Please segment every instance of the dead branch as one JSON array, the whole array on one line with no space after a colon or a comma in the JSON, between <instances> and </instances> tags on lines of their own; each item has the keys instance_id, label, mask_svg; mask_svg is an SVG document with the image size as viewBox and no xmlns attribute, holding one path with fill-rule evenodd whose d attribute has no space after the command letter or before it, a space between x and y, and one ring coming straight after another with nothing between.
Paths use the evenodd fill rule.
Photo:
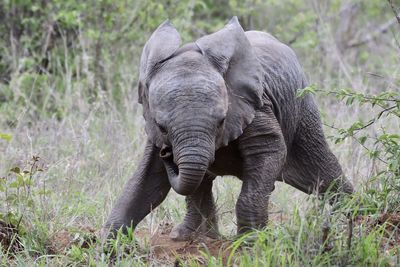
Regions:
<instances>
[{"instance_id":1,"label":"dead branch","mask_svg":"<svg viewBox=\"0 0 400 267\"><path fill-rule=\"evenodd\" d=\"M324 220L322 227L322 238L323 252L327 252L331 250L332 248L332 247L329 243L329 235L331 228L331 226L329 220L329 214L328 216L327 214L328 218Z\"/></svg>"},{"instance_id":2,"label":"dead branch","mask_svg":"<svg viewBox=\"0 0 400 267\"><path fill-rule=\"evenodd\" d=\"M353 231L353 218L351 214L348 217L348 234L347 245L347 249L350 251L352 243Z\"/></svg>"},{"instance_id":3,"label":"dead branch","mask_svg":"<svg viewBox=\"0 0 400 267\"><path fill-rule=\"evenodd\" d=\"M347 45L349 47L355 47L363 45L370 42L374 40L380 35L387 32L391 26L392 27L396 22L396 18L393 18L387 22L380 25L377 29L372 32L368 34L358 34L363 36L362 37L362 38L355 40L354 39L350 41L349 42Z\"/></svg>"}]
</instances>

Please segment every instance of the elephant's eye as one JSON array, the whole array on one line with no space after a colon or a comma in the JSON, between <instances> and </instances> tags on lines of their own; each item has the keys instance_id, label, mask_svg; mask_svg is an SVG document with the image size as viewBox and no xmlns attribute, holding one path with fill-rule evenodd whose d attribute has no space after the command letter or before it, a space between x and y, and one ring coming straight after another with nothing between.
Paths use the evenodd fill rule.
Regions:
<instances>
[{"instance_id":1,"label":"elephant's eye","mask_svg":"<svg viewBox=\"0 0 400 267\"><path fill-rule=\"evenodd\" d=\"M161 132L162 134L166 135L168 133L167 129L163 126L159 124L156 122L156 124Z\"/></svg>"}]
</instances>

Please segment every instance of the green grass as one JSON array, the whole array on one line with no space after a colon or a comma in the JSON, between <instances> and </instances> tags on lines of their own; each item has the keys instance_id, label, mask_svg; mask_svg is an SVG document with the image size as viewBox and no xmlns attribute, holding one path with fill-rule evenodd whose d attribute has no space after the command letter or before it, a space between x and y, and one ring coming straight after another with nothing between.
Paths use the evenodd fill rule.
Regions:
<instances>
[{"instance_id":1,"label":"green grass","mask_svg":"<svg viewBox=\"0 0 400 267\"><path fill-rule=\"evenodd\" d=\"M1 170L5 173L14 166L20 166L21 171L30 169L29 159L34 155L40 155L37 165L44 169L32 175L31 197L20 188L19 196L21 200L14 204L10 204L10 212L23 215L21 225L23 232L21 239L24 249L13 255L2 252L1 261L21 265L60 265L73 264L106 265L110 262L127 266L134 264L147 265L151 256L149 244L140 239L138 248L133 241L134 236L121 236L112 246L115 253L105 253L101 245L97 243L90 244L86 247L80 247L84 241L85 227L98 231L105 220L116 198L120 193L125 182L133 172L142 152L144 136L142 130L136 134L142 125L142 121L121 119L116 112L105 112L105 106L100 105L95 113L90 112L84 116L71 114L63 121L50 120L37 122L33 127L22 126L5 131L14 137L9 141L0 141L4 152L0 154ZM357 188L358 193L343 206L335 210L314 197L310 197L280 182L271 198L271 221L266 229L242 237L233 241L234 252L227 261L242 266L331 266L339 264L381 266L398 263L397 253L399 246L387 246L391 240L390 233L385 233L385 225L370 227L364 223L355 225L353 232L352 245L348 250L348 222L345 215L349 210L356 212L361 202L366 196L361 187ZM235 233L234 205L240 189L240 182L234 177L217 178L213 191L217 202L221 232L230 239ZM175 224L182 220L184 213L184 198L171 191L166 201L139 225L139 229L154 229L164 222ZM74 231L78 233L74 245L54 255L48 246L53 237L62 230ZM227 260L205 254L206 262L213 266L219 266ZM330 227L328 238L324 244L322 240L323 232L322 228L328 219ZM343 165L346 171L354 167L354 163L344 160ZM16 177L13 173L6 177L11 182ZM195 260L184 262L194 265L199 263ZM356 180L355 184L363 185L362 180ZM151 263L156 263L158 259L152 259ZM31 198L32 206L27 204ZM324 250L328 245L330 250Z\"/></svg>"}]
</instances>

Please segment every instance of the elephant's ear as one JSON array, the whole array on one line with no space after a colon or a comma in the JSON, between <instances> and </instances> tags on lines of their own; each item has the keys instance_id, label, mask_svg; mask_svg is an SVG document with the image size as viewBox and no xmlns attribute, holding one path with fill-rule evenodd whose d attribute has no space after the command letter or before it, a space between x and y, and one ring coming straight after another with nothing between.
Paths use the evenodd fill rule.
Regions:
<instances>
[{"instance_id":1,"label":"elephant's ear","mask_svg":"<svg viewBox=\"0 0 400 267\"><path fill-rule=\"evenodd\" d=\"M225 122L225 130L219 145L226 145L231 141L236 139L242 134L244 129L254 119L255 110L262 106L262 96L263 92L262 81L262 68L249 41L245 35L244 31L238 21L237 17L233 17L225 27L217 32L203 37L196 41L196 43L203 53L221 74L224 77L228 92L229 98L229 102L228 111Z\"/></svg>"},{"instance_id":2,"label":"elephant's ear","mask_svg":"<svg viewBox=\"0 0 400 267\"><path fill-rule=\"evenodd\" d=\"M162 143L158 127L155 124L154 118L151 115L149 110L148 91L148 86L152 77L156 72L161 63L169 59L180 46L181 44L181 39L178 32L167 19L155 30L145 45L141 56L140 67L138 93L138 102L143 105L143 114L146 121L146 132L153 143L159 147L161 147Z\"/></svg>"},{"instance_id":3,"label":"elephant's ear","mask_svg":"<svg viewBox=\"0 0 400 267\"><path fill-rule=\"evenodd\" d=\"M175 51L179 48L181 43L181 39L179 34L177 30L173 27L169 20L166 20L155 30L149 39L146 43L143 49L140 62L139 85L139 103L143 104L143 98L147 97L147 85L152 76L157 69L157 65L172 56Z\"/></svg>"}]
</instances>

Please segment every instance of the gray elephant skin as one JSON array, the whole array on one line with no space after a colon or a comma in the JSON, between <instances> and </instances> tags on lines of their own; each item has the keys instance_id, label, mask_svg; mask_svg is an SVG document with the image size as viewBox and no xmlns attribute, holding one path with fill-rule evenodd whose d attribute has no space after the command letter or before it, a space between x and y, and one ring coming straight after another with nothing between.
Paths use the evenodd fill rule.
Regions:
<instances>
[{"instance_id":1,"label":"gray elephant skin","mask_svg":"<svg viewBox=\"0 0 400 267\"><path fill-rule=\"evenodd\" d=\"M268 218L268 203L275 181L282 181L306 193L323 194L327 192L352 193L353 187L343 174L337 159L330 150L324 137L318 109L311 95L296 97L297 90L307 87L307 80L295 54L290 48L269 34L257 31L244 31L235 16L223 29L182 46L179 34L169 21L162 23L151 36L144 47L140 63L139 88L139 101L142 105L148 138L143 157L134 175L127 183L103 228L103 232L112 233L121 228L134 227L164 200L171 187L179 194L186 196L187 213L182 223L174 227L169 236L175 240L188 240L195 235L218 236L218 228L212 190L212 183L216 176L233 175L243 182L236 206L237 228L238 234L265 226Z\"/></svg>"}]
</instances>

